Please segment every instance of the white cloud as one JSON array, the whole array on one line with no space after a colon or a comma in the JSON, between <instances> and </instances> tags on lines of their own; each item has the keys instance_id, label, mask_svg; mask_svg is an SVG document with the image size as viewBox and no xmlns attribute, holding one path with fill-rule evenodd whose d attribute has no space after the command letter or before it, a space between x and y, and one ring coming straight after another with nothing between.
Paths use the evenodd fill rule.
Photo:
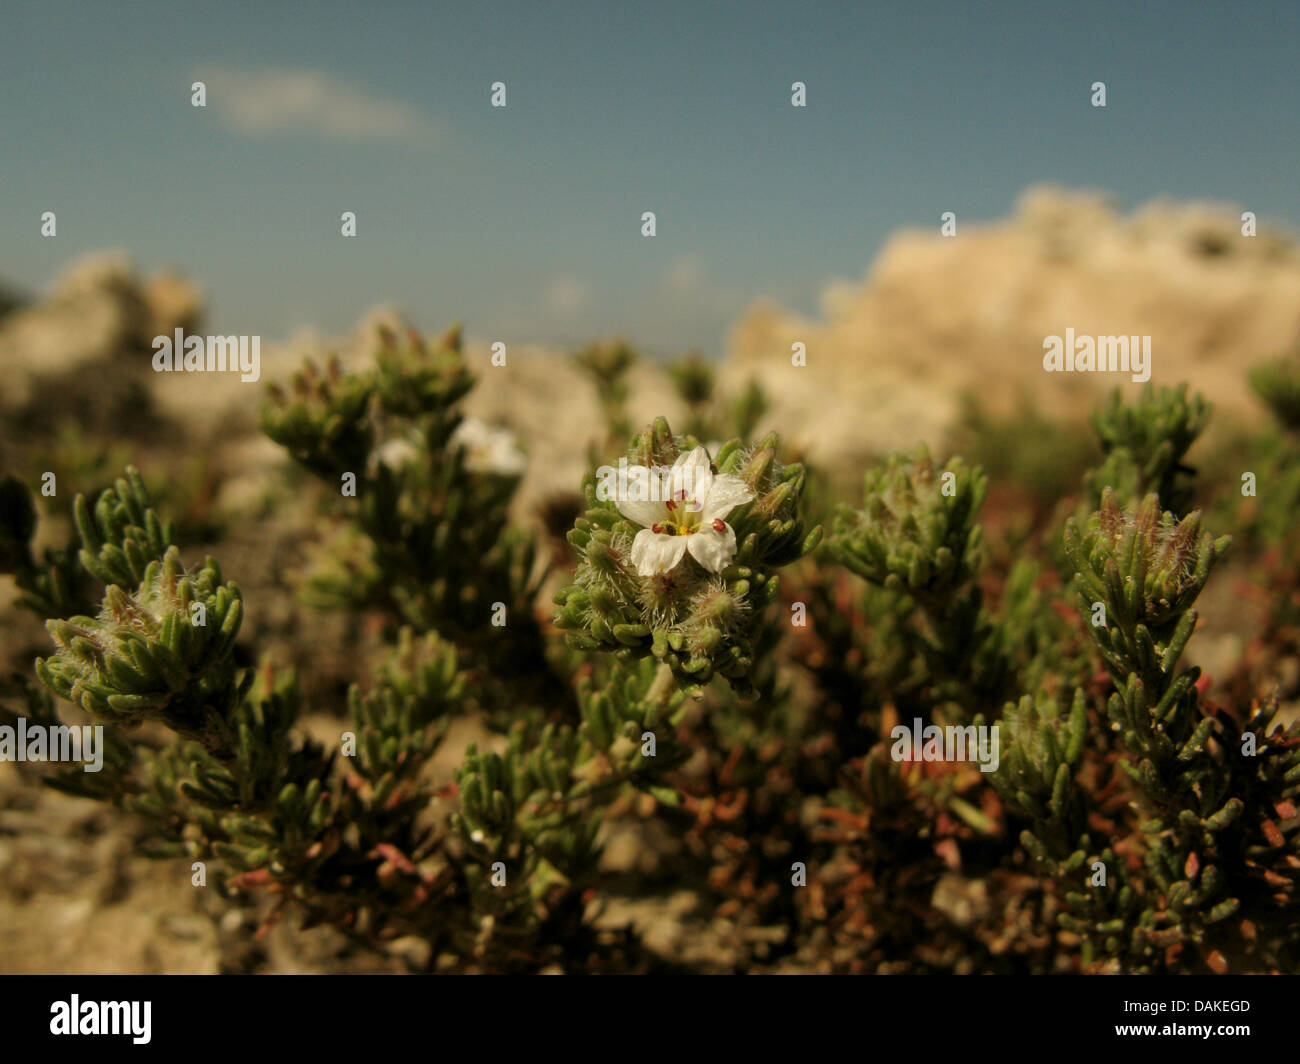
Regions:
<instances>
[{"instance_id":1,"label":"white cloud","mask_svg":"<svg viewBox=\"0 0 1300 1064\"><path fill-rule=\"evenodd\" d=\"M569 276L560 276L552 280L546 292L546 303L552 312L562 315L569 315L577 312L586 304L589 294L589 287L583 280Z\"/></svg>"},{"instance_id":2,"label":"white cloud","mask_svg":"<svg viewBox=\"0 0 1300 1064\"><path fill-rule=\"evenodd\" d=\"M714 314L731 314L742 308L747 300L747 293L739 286L721 280L709 272L700 256L693 253L684 253L671 260L660 275L660 283L666 297L679 312Z\"/></svg>"},{"instance_id":3,"label":"white cloud","mask_svg":"<svg viewBox=\"0 0 1300 1064\"><path fill-rule=\"evenodd\" d=\"M435 127L417 108L403 101L382 98L319 71L272 68L253 70L212 67L200 70L197 77L208 86L208 102L227 125L240 133L262 136L286 130L304 131L334 140L355 141L397 140L422 141L433 138Z\"/></svg>"},{"instance_id":4,"label":"white cloud","mask_svg":"<svg viewBox=\"0 0 1300 1064\"><path fill-rule=\"evenodd\" d=\"M698 257L690 254L677 256L669 265L665 271L663 279L666 286L675 293L688 293L698 290L704 279L704 268Z\"/></svg>"}]
</instances>

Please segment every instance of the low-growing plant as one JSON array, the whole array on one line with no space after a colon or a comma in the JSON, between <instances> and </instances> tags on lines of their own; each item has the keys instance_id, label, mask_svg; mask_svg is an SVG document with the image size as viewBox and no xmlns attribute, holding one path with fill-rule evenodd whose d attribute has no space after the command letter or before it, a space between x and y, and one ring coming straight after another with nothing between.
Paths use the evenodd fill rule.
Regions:
<instances>
[{"instance_id":1,"label":"low-growing plant","mask_svg":"<svg viewBox=\"0 0 1300 1064\"><path fill-rule=\"evenodd\" d=\"M426 947L411 967L432 971L648 970L1285 972L1299 971L1300 726L1283 727L1275 696L1211 702L1201 673L1181 663L1198 625L1198 602L1230 542L1203 529L1185 456L1205 425L1209 407L1180 390L1103 406L1093 420L1103 460L1079 483L1080 511L1059 529L1038 526L1009 564L992 564L981 519L990 477L957 455L896 454L864 473L861 498L819 515L804 465L789 458L775 434L752 438L766 405L760 389L719 401L708 364L691 358L673 374L689 411L680 436L662 416L628 440L627 347L593 347L582 355L608 423L592 450L564 560L511 517L521 467L497 431L467 422L462 403L475 384L457 329L437 341L382 332L369 367L309 366L268 396L264 430L316 482L317 538L299 592L309 605L377 624L386 650L334 704L306 705L295 674L246 640L244 616L258 610L213 558L193 559L135 469L73 512L78 542L35 553L37 516L25 481L0 482L0 563L53 640L17 696L28 719L50 724L82 714L106 729L103 771L42 767L50 787L114 806L141 826L145 853L205 867L228 904L254 908L263 924L324 925L372 952L415 937ZM658 897L686 890L689 928L710 950L666 951L640 932ZM941 737L993 736L991 759L947 756ZM457 719L478 722L477 741L450 747ZM637 858L614 860L608 841L631 837ZM1267 385L1286 428L1289 391ZM554 610L538 600L553 575ZM332 723L304 729L306 712Z\"/></svg>"}]
</instances>

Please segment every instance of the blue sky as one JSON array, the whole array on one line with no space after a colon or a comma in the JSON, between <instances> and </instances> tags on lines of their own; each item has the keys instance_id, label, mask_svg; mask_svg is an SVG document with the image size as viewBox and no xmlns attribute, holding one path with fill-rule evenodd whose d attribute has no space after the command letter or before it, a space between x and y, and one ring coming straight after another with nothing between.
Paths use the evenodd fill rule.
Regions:
<instances>
[{"instance_id":1,"label":"blue sky","mask_svg":"<svg viewBox=\"0 0 1300 1064\"><path fill-rule=\"evenodd\" d=\"M1229 201L1300 229L1300 3L716 3L658 0L654 3L144 3L68 5L6 1L0 30L0 279L36 292L83 252L124 247L144 269L177 266L205 287L217 331L282 336L301 324L339 332L376 302L397 302L429 331L460 318L476 338L571 343L617 332L660 354L697 346L714 353L736 313L762 296L810 313L828 280L861 277L888 235L902 226L937 226L940 212L954 209L963 224L1005 216L1025 186L1044 181L1111 191L1125 208L1158 196ZM341 211L357 211L359 236L339 236ZM190 107L190 84L207 80L208 108ZM808 108L790 107L790 84L807 82ZM489 107L489 85L506 82L508 107ZM39 216L56 210L58 237L41 238ZM1091 108L1089 85L1106 81L1108 107ZM657 212L658 236L640 236L641 211Z\"/></svg>"}]
</instances>

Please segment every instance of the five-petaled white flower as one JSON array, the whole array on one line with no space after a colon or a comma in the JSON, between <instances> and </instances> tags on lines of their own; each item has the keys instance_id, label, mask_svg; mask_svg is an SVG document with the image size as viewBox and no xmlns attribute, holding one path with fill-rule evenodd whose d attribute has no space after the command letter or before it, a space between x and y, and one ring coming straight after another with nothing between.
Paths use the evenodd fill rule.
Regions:
<instances>
[{"instance_id":1,"label":"five-petaled white flower","mask_svg":"<svg viewBox=\"0 0 1300 1064\"><path fill-rule=\"evenodd\" d=\"M700 446L678 457L671 469L650 469L642 483L649 485L648 498L615 498L616 506L623 515L643 527L633 541L630 558L641 576L651 576L673 570L688 552L706 569L717 574L730 563L736 552L735 530L722 519L735 507L751 501L755 495L740 477L712 472L708 451Z\"/></svg>"}]
</instances>

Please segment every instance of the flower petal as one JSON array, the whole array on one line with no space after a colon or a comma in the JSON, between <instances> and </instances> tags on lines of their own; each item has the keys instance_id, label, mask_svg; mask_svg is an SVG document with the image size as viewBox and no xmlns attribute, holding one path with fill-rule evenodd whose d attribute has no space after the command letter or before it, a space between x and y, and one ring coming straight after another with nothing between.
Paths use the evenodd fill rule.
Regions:
<instances>
[{"instance_id":1,"label":"flower petal","mask_svg":"<svg viewBox=\"0 0 1300 1064\"><path fill-rule=\"evenodd\" d=\"M679 454L671 469L675 472L680 469L691 468L710 470L711 462L707 450L702 446L697 446L690 451Z\"/></svg>"},{"instance_id":2,"label":"flower petal","mask_svg":"<svg viewBox=\"0 0 1300 1064\"><path fill-rule=\"evenodd\" d=\"M755 494L744 481L738 477L727 474L720 474L712 478L711 488L707 498L703 499L703 508L700 515L701 524L710 524L715 518L725 518L732 509L753 500Z\"/></svg>"},{"instance_id":3,"label":"flower petal","mask_svg":"<svg viewBox=\"0 0 1300 1064\"><path fill-rule=\"evenodd\" d=\"M733 559L736 551L736 536L731 526L724 523L724 529L721 533L710 527L702 528L686 538L687 546L691 554L705 569L715 573L721 572Z\"/></svg>"},{"instance_id":4,"label":"flower petal","mask_svg":"<svg viewBox=\"0 0 1300 1064\"><path fill-rule=\"evenodd\" d=\"M636 524L644 526L643 530L657 523L664 521L667 516L667 510L662 502L633 499L620 499L615 497L615 504L621 514Z\"/></svg>"},{"instance_id":5,"label":"flower petal","mask_svg":"<svg viewBox=\"0 0 1300 1064\"><path fill-rule=\"evenodd\" d=\"M655 533L648 529L642 529L636 536L632 544L631 559L641 576L651 576L668 571L676 567L684 557L688 540L695 537L673 536L660 533Z\"/></svg>"},{"instance_id":6,"label":"flower petal","mask_svg":"<svg viewBox=\"0 0 1300 1064\"><path fill-rule=\"evenodd\" d=\"M711 491L713 480L709 455L704 447L698 446L689 452L679 455L668 475L668 498L675 501L684 490L688 500L695 500L697 507L690 512L697 512Z\"/></svg>"},{"instance_id":7,"label":"flower petal","mask_svg":"<svg viewBox=\"0 0 1300 1064\"><path fill-rule=\"evenodd\" d=\"M667 498L666 478L660 471L642 466L628 466L626 475L617 477L611 494L617 508L622 515L637 524L647 527L664 520L669 515L663 501Z\"/></svg>"}]
</instances>

